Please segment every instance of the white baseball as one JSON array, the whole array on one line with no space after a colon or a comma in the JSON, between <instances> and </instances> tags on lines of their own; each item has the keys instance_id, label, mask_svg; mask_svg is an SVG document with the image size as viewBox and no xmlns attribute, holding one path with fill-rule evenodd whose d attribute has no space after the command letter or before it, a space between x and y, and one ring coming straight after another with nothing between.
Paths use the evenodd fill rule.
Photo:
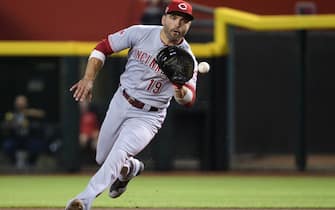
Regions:
<instances>
[{"instance_id":1,"label":"white baseball","mask_svg":"<svg viewBox=\"0 0 335 210\"><path fill-rule=\"evenodd\" d=\"M210 65L206 62L200 62L198 65L198 71L201 73L208 73L210 69Z\"/></svg>"}]
</instances>

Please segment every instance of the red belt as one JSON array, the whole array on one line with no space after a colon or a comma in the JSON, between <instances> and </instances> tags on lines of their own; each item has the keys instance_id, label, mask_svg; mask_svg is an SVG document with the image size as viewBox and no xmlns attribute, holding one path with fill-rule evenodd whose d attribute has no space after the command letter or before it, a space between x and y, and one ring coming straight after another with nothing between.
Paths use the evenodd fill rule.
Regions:
<instances>
[{"instance_id":1,"label":"red belt","mask_svg":"<svg viewBox=\"0 0 335 210\"><path fill-rule=\"evenodd\" d=\"M123 95L130 104L135 107L141 109L143 109L145 105L144 103L127 94L127 93L124 89L123 91ZM158 111L159 109L155 107L151 106L150 107L148 110L149 111Z\"/></svg>"}]
</instances>

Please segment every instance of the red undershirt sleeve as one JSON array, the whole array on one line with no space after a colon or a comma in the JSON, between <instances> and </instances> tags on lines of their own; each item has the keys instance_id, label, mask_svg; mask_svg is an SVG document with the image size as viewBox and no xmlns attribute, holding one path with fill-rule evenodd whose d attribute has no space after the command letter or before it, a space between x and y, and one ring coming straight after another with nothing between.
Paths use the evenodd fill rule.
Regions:
<instances>
[{"instance_id":1,"label":"red undershirt sleeve","mask_svg":"<svg viewBox=\"0 0 335 210\"><path fill-rule=\"evenodd\" d=\"M95 50L97 50L101 52L106 56L107 56L113 53L113 51L109 42L107 39L104 39L98 43L95 48Z\"/></svg>"}]
</instances>

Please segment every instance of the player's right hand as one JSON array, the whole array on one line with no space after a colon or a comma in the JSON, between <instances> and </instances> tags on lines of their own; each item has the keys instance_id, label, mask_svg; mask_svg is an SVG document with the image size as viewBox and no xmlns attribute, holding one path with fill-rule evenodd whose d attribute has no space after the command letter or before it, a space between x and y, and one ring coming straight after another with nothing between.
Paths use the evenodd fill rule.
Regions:
<instances>
[{"instance_id":1,"label":"player's right hand","mask_svg":"<svg viewBox=\"0 0 335 210\"><path fill-rule=\"evenodd\" d=\"M186 89L185 91L184 86L176 85L174 85L174 90L175 98L181 99L184 98L184 97L186 93Z\"/></svg>"},{"instance_id":2,"label":"player's right hand","mask_svg":"<svg viewBox=\"0 0 335 210\"><path fill-rule=\"evenodd\" d=\"M70 89L71 92L74 91L73 96L73 98L77 101L81 101L88 100L89 102L93 99L92 98L93 80L91 80L83 78L73 85Z\"/></svg>"}]
</instances>

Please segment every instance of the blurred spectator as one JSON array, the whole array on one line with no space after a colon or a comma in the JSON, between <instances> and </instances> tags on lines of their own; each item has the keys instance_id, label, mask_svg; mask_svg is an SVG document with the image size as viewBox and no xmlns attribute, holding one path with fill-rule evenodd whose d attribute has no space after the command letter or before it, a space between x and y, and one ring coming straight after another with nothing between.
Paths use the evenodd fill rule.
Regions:
<instances>
[{"instance_id":1,"label":"blurred spectator","mask_svg":"<svg viewBox=\"0 0 335 210\"><path fill-rule=\"evenodd\" d=\"M145 9L141 18L141 24L148 25L161 25L161 18L164 13L164 9L167 5L168 4L167 1L159 0L145 0L146 5L146 9Z\"/></svg>"},{"instance_id":2,"label":"blurred spectator","mask_svg":"<svg viewBox=\"0 0 335 210\"><path fill-rule=\"evenodd\" d=\"M93 110L89 103L85 101L80 103L80 125L79 142L81 147L84 152L88 152L92 155L88 155L92 158L91 159L95 160L95 152L97 144L98 137L99 131L99 122L97 113Z\"/></svg>"},{"instance_id":3,"label":"blurred spectator","mask_svg":"<svg viewBox=\"0 0 335 210\"><path fill-rule=\"evenodd\" d=\"M38 109L28 108L28 100L26 96L22 95L18 95L15 99L14 104L14 110L6 113L2 123L2 127L4 136L3 146L2 148L4 152L10 159L12 163L16 165L16 167L21 169L30 166L34 166L40 153L45 150L45 143L43 137L43 122L45 115L45 111Z\"/></svg>"}]
</instances>

